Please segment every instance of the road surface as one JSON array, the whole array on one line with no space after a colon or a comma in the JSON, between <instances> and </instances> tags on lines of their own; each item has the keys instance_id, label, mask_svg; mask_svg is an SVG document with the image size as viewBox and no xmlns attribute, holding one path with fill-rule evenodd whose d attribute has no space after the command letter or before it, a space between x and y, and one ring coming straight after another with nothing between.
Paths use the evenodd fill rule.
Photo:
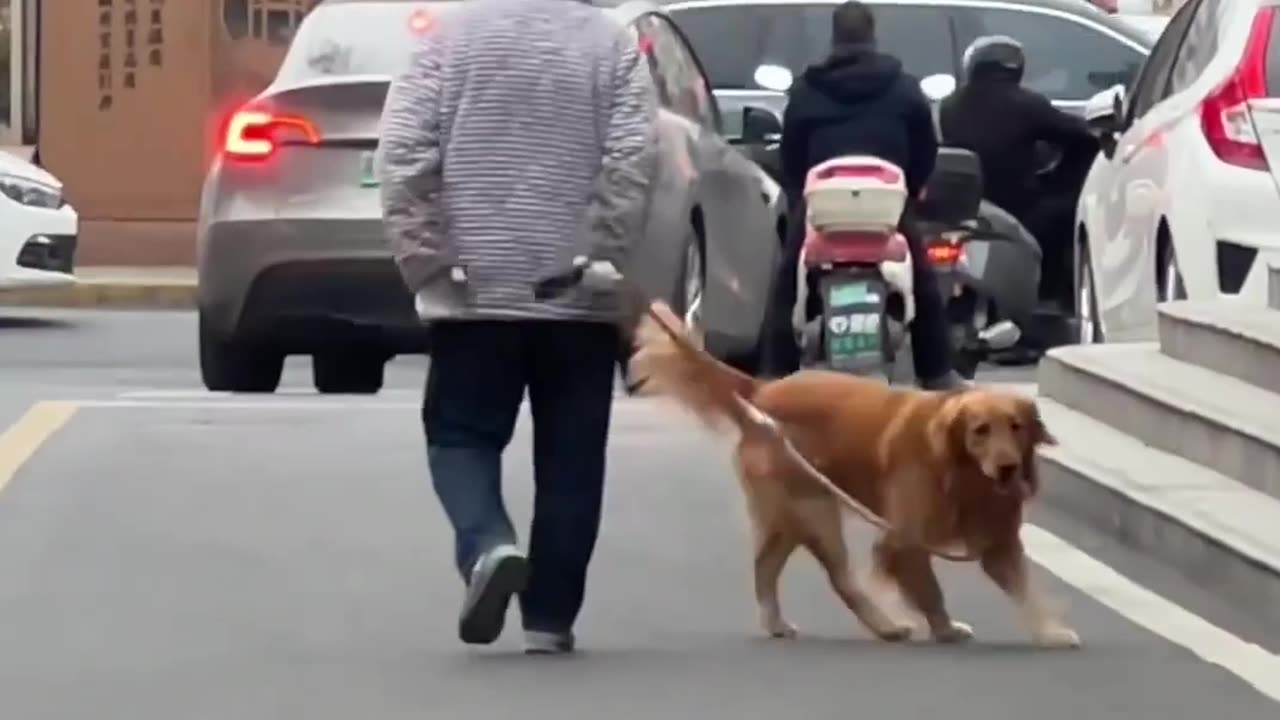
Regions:
<instances>
[{"instance_id":1,"label":"road surface","mask_svg":"<svg viewBox=\"0 0 1280 720\"><path fill-rule=\"evenodd\" d=\"M397 360L381 396L327 399L310 394L305 362L290 367L289 392L266 398L219 397L198 389L192 315L176 313L28 313L0 318L0 433L0 531L0 708L5 718L84 720L506 718L843 718L1035 720L1274 720L1280 713L1275 637L1187 584L1040 508L1026 537L1045 567L1035 576L1062 605L1086 644L1079 652L1030 649L1006 601L971 567L946 566L942 578L954 615L973 624L979 636L972 646L884 645L870 639L830 593L814 562L797 554L784 576L783 603L802 636L792 641L764 640L755 627L743 503L729 470L725 444L653 401L620 399L615 413L606 518L579 636L583 651L572 658L527 658L519 653L516 615L500 643L480 650L458 646L454 634L460 587L450 568L450 540L427 479L416 405L425 362ZM509 455L507 487L517 525L528 523L529 427L525 419ZM850 531L864 550L867 533Z\"/></svg>"}]
</instances>

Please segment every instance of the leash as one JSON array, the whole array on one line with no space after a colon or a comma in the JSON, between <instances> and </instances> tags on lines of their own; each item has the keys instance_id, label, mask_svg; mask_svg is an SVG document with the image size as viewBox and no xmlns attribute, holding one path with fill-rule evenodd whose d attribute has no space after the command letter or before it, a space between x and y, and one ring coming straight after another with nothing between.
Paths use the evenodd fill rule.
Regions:
<instances>
[{"instance_id":1,"label":"leash","mask_svg":"<svg viewBox=\"0 0 1280 720\"><path fill-rule=\"evenodd\" d=\"M737 392L730 390L729 395L740 413L739 419L773 442L808 478L822 486L847 508L864 521L882 531L890 532L894 530L891 524L837 485L802 454L787 435L780 423ZM698 352L679 328L673 327L663 315L655 310L654 301L610 264L607 280L616 284L633 299L643 304L645 312L684 354ZM549 299L560 295L583 282L591 271L591 262L584 257L576 257L569 269L544 278L535 285L534 294L539 299ZM925 545L924 549L933 555L952 562L966 562L976 560L977 556L971 552L961 552Z\"/></svg>"}]
</instances>

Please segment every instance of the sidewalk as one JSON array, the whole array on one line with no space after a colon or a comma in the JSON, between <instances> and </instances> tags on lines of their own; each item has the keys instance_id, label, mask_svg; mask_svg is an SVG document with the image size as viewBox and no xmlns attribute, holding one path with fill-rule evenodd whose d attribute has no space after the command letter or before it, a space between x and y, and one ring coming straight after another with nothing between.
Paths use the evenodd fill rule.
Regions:
<instances>
[{"instance_id":1,"label":"sidewalk","mask_svg":"<svg viewBox=\"0 0 1280 720\"><path fill-rule=\"evenodd\" d=\"M196 276L194 267L147 267L91 266L76 269L77 283L62 286L0 289L0 307L9 306L132 309L194 309L196 294Z\"/></svg>"}]
</instances>

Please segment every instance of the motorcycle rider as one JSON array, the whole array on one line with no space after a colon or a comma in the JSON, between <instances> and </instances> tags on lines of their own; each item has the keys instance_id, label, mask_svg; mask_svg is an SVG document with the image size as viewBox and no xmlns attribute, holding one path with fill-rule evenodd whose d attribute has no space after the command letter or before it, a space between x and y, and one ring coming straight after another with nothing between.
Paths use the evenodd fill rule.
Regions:
<instances>
[{"instance_id":1,"label":"motorcycle rider","mask_svg":"<svg viewBox=\"0 0 1280 720\"><path fill-rule=\"evenodd\" d=\"M1047 142L1060 148L1064 157L1093 157L1099 145L1082 119L1056 109L1046 97L1021 86L1026 60L1022 44L1006 35L990 35L974 40L963 54L964 85L940 104L939 118L944 143L973 151L979 158L984 176L984 194L987 200L1012 214L1035 236L1042 250L1042 296L1069 299L1072 233L1076 201L1074 194L1045 193L1037 173L1037 142Z\"/></svg>"},{"instance_id":2,"label":"motorcycle rider","mask_svg":"<svg viewBox=\"0 0 1280 720\"><path fill-rule=\"evenodd\" d=\"M804 184L807 172L820 163L844 155L873 155L902 167L910 198L899 226L910 246L917 314L910 327L914 368L920 385L928 389L951 389L965 383L952 368L951 348L945 311L937 281L912 217L913 204L920 196L936 162L937 142L930 106L916 79L903 71L900 60L876 49L875 22L870 7L852 0L836 6L832 16L832 49L826 60L807 68L790 89L781 139L782 185L789 204L787 239L770 309L769 331L765 347L765 371L777 377L799 369L800 356L791 322L792 308L797 298L797 268L805 234Z\"/></svg>"}]
</instances>

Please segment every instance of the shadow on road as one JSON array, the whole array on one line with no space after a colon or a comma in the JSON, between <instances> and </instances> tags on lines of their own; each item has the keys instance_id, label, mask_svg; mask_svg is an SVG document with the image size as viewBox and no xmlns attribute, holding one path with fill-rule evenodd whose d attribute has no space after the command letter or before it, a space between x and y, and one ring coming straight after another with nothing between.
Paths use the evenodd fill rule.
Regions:
<instances>
[{"instance_id":1,"label":"shadow on road","mask_svg":"<svg viewBox=\"0 0 1280 720\"><path fill-rule=\"evenodd\" d=\"M20 316L8 316L0 315L0 330L15 329L51 330L62 329L71 329L75 326L68 321L44 318Z\"/></svg>"}]
</instances>

